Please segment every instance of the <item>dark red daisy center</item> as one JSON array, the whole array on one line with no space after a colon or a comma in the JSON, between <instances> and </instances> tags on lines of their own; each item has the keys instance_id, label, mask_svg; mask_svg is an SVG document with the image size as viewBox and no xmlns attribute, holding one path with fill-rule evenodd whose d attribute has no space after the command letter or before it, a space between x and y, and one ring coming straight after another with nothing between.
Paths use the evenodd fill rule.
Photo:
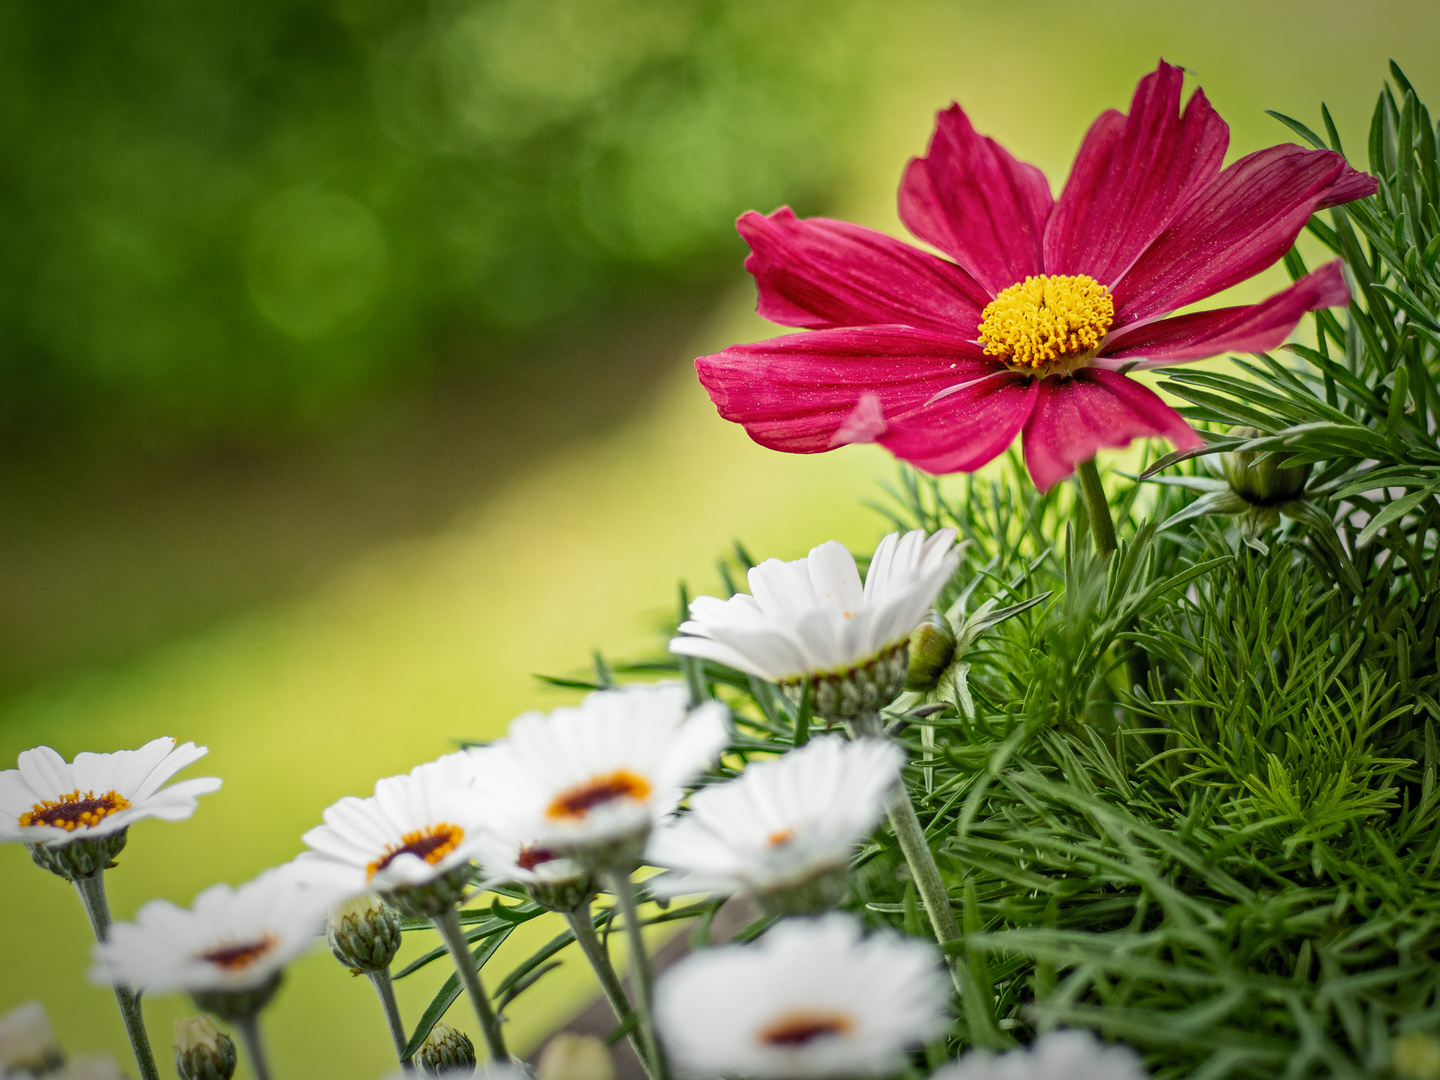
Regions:
<instances>
[{"instance_id":1,"label":"dark red daisy center","mask_svg":"<svg viewBox=\"0 0 1440 1080\"><path fill-rule=\"evenodd\" d=\"M34 804L31 810L21 814L18 820L19 826L49 826L71 831L94 826L106 817L131 806L130 802L112 789L98 796L92 790L83 793L78 790L54 800L47 800Z\"/></svg>"},{"instance_id":2,"label":"dark red daisy center","mask_svg":"<svg viewBox=\"0 0 1440 1080\"><path fill-rule=\"evenodd\" d=\"M198 958L206 961L227 971L242 971L248 968L276 946L277 940L273 935L267 934L251 942L225 946L199 954Z\"/></svg>"},{"instance_id":3,"label":"dark red daisy center","mask_svg":"<svg viewBox=\"0 0 1440 1080\"><path fill-rule=\"evenodd\" d=\"M561 857L558 853L543 847L536 846L532 847L522 847L515 864L520 868L528 871L533 870L536 866L553 861Z\"/></svg>"},{"instance_id":4,"label":"dark red daisy center","mask_svg":"<svg viewBox=\"0 0 1440 1080\"><path fill-rule=\"evenodd\" d=\"M454 851L466 834L461 827L443 822L401 835L401 843L389 846L384 854L370 863L367 868L367 881L386 868L400 855L410 854L433 866Z\"/></svg>"},{"instance_id":5,"label":"dark red daisy center","mask_svg":"<svg viewBox=\"0 0 1440 1080\"><path fill-rule=\"evenodd\" d=\"M802 1047L822 1037L845 1035L854 1028L854 1019L844 1013L806 1010L795 1010L785 1014L762 1029L757 1036L763 1045L789 1048Z\"/></svg>"},{"instance_id":6,"label":"dark red daisy center","mask_svg":"<svg viewBox=\"0 0 1440 1080\"><path fill-rule=\"evenodd\" d=\"M620 799L643 800L650 794L651 786L646 779L628 770L620 769L608 774L597 776L582 784L567 790L556 796L547 809L547 816L556 819L582 819L595 807Z\"/></svg>"}]
</instances>

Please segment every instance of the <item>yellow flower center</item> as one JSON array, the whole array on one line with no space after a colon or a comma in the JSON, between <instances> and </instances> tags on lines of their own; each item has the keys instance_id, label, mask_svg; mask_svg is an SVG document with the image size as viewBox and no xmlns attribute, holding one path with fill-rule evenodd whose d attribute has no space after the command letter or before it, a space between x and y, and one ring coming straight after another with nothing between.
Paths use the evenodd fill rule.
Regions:
<instances>
[{"instance_id":1,"label":"yellow flower center","mask_svg":"<svg viewBox=\"0 0 1440 1080\"><path fill-rule=\"evenodd\" d=\"M398 857L403 854L413 855L433 866L454 851L466 834L461 827L447 823L440 823L402 835L400 844L389 846L384 855L370 863L367 868L367 881L386 868Z\"/></svg>"},{"instance_id":2,"label":"yellow flower center","mask_svg":"<svg viewBox=\"0 0 1440 1080\"><path fill-rule=\"evenodd\" d=\"M649 796L652 788L646 779L628 770L620 769L612 773L595 777L583 784L563 792L552 801L546 812L547 816L553 819L584 819L592 808L619 799L625 798L641 801Z\"/></svg>"},{"instance_id":3,"label":"yellow flower center","mask_svg":"<svg viewBox=\"0 0 1440 1080\"><path fill-rule=\"evenodd\" d=\"M130 802L112 789L97 797L93 791L82 793L78 789L55 800L47 800L34 804L31 810L20 815L18 821L19 826L48 826L71 831L95 826L105 817L130 807Z\"/></svg>"},{"instance_id":4,"label":"yellow flower center","mask_svg":"<svg viewBox=\"0 0 1440 1080\"><path fill-rule=\"evenodd\" d=\"M984 309L978 336L986 354L998 357L1014 369L1029 374L1069 374L1095 355L1114 319L1114 305L1108 288L1086 275L1042 275L1030 277L1001 291Z\"/></svg>"}]
</instances>

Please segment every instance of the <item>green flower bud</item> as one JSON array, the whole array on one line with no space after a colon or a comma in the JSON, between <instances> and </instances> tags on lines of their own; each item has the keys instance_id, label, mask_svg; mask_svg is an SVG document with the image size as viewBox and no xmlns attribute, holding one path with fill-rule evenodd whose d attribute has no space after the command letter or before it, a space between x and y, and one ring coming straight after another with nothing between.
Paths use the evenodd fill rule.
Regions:
<instances>
[{"instance_id":1,"label":"green flower bud","mask_svg":"<svg viewBox=\"0 0 1440 1080\"><path fill-rule=\"evenodd\" d=\"M229 1035L220 1030L210 1017L203 1015L175 1020L175 1044L174 1049L176 1070L181 1080L230 1080L236 1070L237 1058L236 1047Z\"/></svg>"},{"instance_id":2,"label":"green flower bud","mask_svg":"<svg viewBox=\"0 0 1440 1080\"><path fill-rule=\"evenodd\" d=\"M236 990L191 991L191 997L198 1008L230 1023L237 1023L252 1018L271 1001L281 985L283 972L276 972L270 979L254 989Z\"/></svg>"},{"instance_id":3,"label":"green flower bud","mask_svg":"<svg viewBox=\"0 0 1440 1080\"><path fill-rule=\"evenodd\" d=\"M561 1032L551 1039L540 1055L537 1066L537 1080L616 1080L615 1068L609 1051L601 1040L595 1037Z\"/></svg>"},{"instance_id":4,"label":"green flower bud","mask_svg":"<svg viewBox=\"0 0 1440 1080\"><path fill-rule=\"evenodd\" d=\"M1390 1048L1392 1065L1396 1076L1405 1080L1440 1080L1440 1041L1433 1036L1417 1032L1412 1032L1398 1037L1392 1041Z\"/></svg>"},{"instance_id":5,"label":"green flower bud","mask_svg":"<svg viewBox=\"0 0 1440 1080\"><path fill-rule=\"evenodd\" d=\"M1281 452L1267 452L1247 450L1228 452L1222 455L1222 466L1226 480L1234 492L1254 506L1268 507L1292 501L1301 497L1312 468L1311 464L1291 465L1286 463L1293 455ZM1254 428L1238 427L1231 430L1230 435L1243 438L1253 438L1263 434ZM1263 460L1258 460L1262 453L1266 454Z\"/></svg>"},{"instance_id":6,"label":"green flower bud","mask_svg":"<svg viewBox=\"0 0 1440 1080\"><path fill-rule=\"evenodd\" d=\"M343 964L358 973L372 973L388 969L401 944L401 916L373 894L364 894L348 900L331 911L327 931L327 940L334 955Z\"/></svg>"},{"instance_id":7,"label":"green flower bud","mask_svg":"<svg viewBox=\"0 0 1440 1080\"><path fill-rule=\"evenodd\" d=\"M469 1071L475 1067L476 1059L473 1043L467 1035L440 1021L435 1025L415 1056L415 1063L424 1074L439 1075L455 1070Z\"/></svg>"},{"instance_id":8,"label":"green flower bud","mask_svg":"<svg viewBox=\"0 0 1440 1080\"><path fill-rule=\"evenodd\" d=\"M909 663L904 688L914 691L928 691L934 688L955 655L956 638L948 620L939 612L932 609L909 637Z\"/></svg>"},{"instance_id":9,"label":"green flower bud","mask_svg":"<svg viewBox=\"0 0 1440 1080\"><path fill-rule=\"evenodd\" d=\"M0 1019L0 1077L12 1072L40 1075L59 1069L64 1064L64 1056L55 1037L43 1005L36 1000L19 1006Z\"/></svg>"}]
</instances>

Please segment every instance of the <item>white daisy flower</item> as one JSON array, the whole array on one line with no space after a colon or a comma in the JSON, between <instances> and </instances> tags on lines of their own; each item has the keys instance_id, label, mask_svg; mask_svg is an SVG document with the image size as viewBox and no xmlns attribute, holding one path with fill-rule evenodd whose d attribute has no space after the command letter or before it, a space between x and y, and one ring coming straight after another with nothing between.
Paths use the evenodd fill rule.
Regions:
<instances>
[{"instance_id":1,"label":"white daisy flower","mask_svg":"<svg viewBox=\"0 0 1440 1080\"><path fill-rule=\"evenodd\" d=\"M656 990L657 1027L680 1073L695 1077L734 1076L786 1078L888 1075L904 1067L904 1052L944 1033L947 1027L948 985L935 947L886 932L863 937L860 923L849 915L833 914L812 920L785 920L754 945L721 947L692 954L662 976Z\"/></svg>"},{"instance_id":2,"label":"white daisy flower","mask_svg":"<svg viewBox=\"0 0 1440 1080\"><path fill-rule=\"evenodd\" d=\"M775 913L823 910L843 897L848 862L857 844L875 829L883 813L886 793L897 783L904 760L903 752L893 744L869 738L848 743L837 736L824 736L777 759L751 763L737 779L699 791L690 798L690 811L656 831L647 849L647 861L676 871L646 881L651 893L670 896L701 892L750 892Z\"/></svg>"},{"instance_id":3,"label":"white daisy flower","mask_svg":"<svg viewBox=\"0 0 1440 1080\"><path fill-rule=\"evenodd\" d=\"M1145 1080L1149 1075L1137 1053L1128 1046L1103 1044L1088 1030L1058 1030L1042 1035L1027 1049L1017 1049L997 1056L992 1051L978 1050L966 1054L957 1061L933 1074L932 1080Z\"/></svg>"},{"instance_id":4,"label":"white daisy flower","mask_svg":"<svg viewBox=\"0 0 1440 1080\"><path fill-rule=\"evenodd\" d=\"M584 868L555 849L545 847L541 842L525 843L516 841L489 830L477 843L476 855L481 867L481 890L500 885L515 884L530 886L568 883L586 875Z\"/></svg>"},{"instance_id":5,"label":"white daisy flower","mask_svg":"<svg viewBox=\"0 0 1440 1080\"><path fill-rule=\"evenodd\" d=\"M0 1018L0 1077L23 1073L44 1073L58 1068L64 1062L64 1056L54 1034L44 1006L39 1001L31 1001L19 1006Z\"/></svg>"},{"instance_id":6,"label":"white daisy flower","mask_svg":"<svg viewBox=\"0 0 1440 1080\"><path fill-rule=\"evenodd\" d=\"M455 753L416 767L409 774L383 778L376 783L374 797L346 797L324 810L324 824L308 831L302 839L312 850L296 861L306 872L325 878L337 891L350 895L373 891L386 894L449 882L452 902L468 883L470 864L484 836L483 805L476 795L472 758L463 753Z\"/></svg>"},{"instance_id":7,"label":"white daisy flower","mask_svg":"<svg viewBox=\"0 0 1440 1080\"><path fill-rule=\"evenodd\" d=\"M787 563L773 558L749 569L750 593L728 598L698 597L690 605L691 618L679 627L681 635L670 642L671 652L714 661L793 689L809 677L816 679L816 714L830 718L845 718L886 705L904 684L909 638L958 566L954 529L946 528L927 538L921 530L885 536L874 553L863 585L852 554L836 540L814 547L807 557Z\"/></svg>"},{"instance_id":8,"label":"white daisy flower","mask_svg":"<svg viewBox=\"0 0 1440 1080\"><path fill-rule=\"evenodd\" d=\"M472 751L480 786L503 834L532 837L539 847L573 856L635 841L677 806L685 786L718 757L727 742L727 710L719 702L708 702L689 712L687 689L675 682L598 691L587 696L579 707L561 707L548 714L531 713L513 720L506 739Z\"/></svg>"},{"instance_id":9,"label":"white daisy flower","mask_svg":"<svg viewBox=\"0 0 1440 1080\"><path fill-rule=\"evenodd\" d=\"M173 821L187 819L197 808L197 796L218 790L222 782L217 778L195 778L163 787L174 775L209 752L188 742L176 748L174 738L161 737L138 749L106 753L82 752L69 764L52 748L43 746L20 753L17 769L0 771L0 840L56 847L84 838L109 836L147 817Z\"/></svg>"},{"instance_id":10,"label":"white daisy flower","mask_svg":"<svg viewBox=\"0 0 1440 1080\"><path fill-rule=\"evenodd\" d=\"M108 939L95 947L96 962L90 973L92 981L104 985L120 983L158 993L184 990L196 995L259 992L265 997L277 986L282 971L292 960L323 939L326 916L336 894L307 882L292 864L268 871L236 889L222 883L201 892L189 910L163 900L153 900L140 909L134 922L113 924Z\"/></svg>"}]
</instances>

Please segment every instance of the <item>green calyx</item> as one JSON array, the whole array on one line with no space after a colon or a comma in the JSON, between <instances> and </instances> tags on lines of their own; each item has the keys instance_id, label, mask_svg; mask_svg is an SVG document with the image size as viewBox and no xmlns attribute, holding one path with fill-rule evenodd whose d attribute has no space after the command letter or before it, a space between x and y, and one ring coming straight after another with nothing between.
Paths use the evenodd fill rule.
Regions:
<instances>
[{"instance_id":1,"label":"green calyx","mask_svg":"<svg viewBox=\"0 0 1440 1080\"><path fill-rule=\"evenodd\" d=\"M246 1021L253 1017L271 1001L278 990L282 980L282 973L278 972L256 988L246 990L192 991L191 996L197 1007L229 1023L236 1023Z\"/></svg>"},{"instance_id":2,"label":"green calyx","mask_svg":"<svg viewBox=\"0 0 1440 1080\"><path fill-rule=\"evenodd\" d=\"M70 881L98 873L113 866L115 858L126 846L128 829L121 829L115 832L99 836L87 836L60 843L26 844L34 863Z\"/></svg>"},{"instance_id":3,"label":"green calyx","mask_svg":"<svg viewBox=\"0 0 1440 1080\"><path fill-rule=\"evenodd\" d=\"M1222 469L1231 489L1250 505L1258 507L1273 507L1301 498L1312 468L1310 464L1288 464L1294 456L1284 452L1249 450L1229 451L1222 455ZM1237 427L1229 432L1233 437L1254 438L1264 434L1253 428Z\"/></svg>"}]
</instances>

